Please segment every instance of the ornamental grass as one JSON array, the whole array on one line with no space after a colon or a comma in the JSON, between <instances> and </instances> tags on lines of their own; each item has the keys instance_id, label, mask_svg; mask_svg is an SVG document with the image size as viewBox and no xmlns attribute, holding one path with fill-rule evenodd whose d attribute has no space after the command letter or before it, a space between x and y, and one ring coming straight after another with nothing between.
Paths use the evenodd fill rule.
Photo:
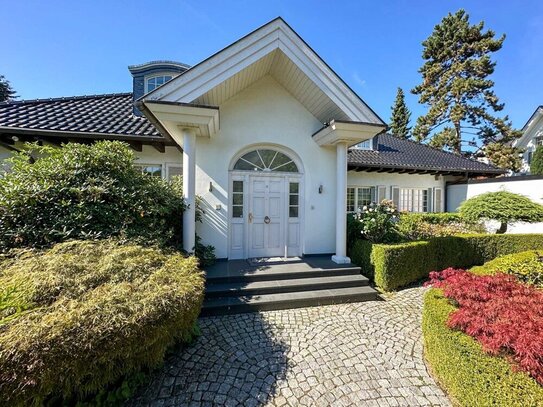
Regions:
<instances>
[{"instance_id":1,"label":"ornamental grass","mask_svg":"<svg viewBox=\"0 0 543 407\"><path fill-rule=\"evenodd\" d=\"M190 339L198 316L203 298L204 279L195 258L134 245L125 245L109 240L96 241L72 241L59 244L44 252L30 250L18 252L15 257L0 260L0 405L48 405L53 400L71 403L96 393L126 376L146 368L154 368L163 361L166 350L176 343Z\"/></svg>"}]
</instances>

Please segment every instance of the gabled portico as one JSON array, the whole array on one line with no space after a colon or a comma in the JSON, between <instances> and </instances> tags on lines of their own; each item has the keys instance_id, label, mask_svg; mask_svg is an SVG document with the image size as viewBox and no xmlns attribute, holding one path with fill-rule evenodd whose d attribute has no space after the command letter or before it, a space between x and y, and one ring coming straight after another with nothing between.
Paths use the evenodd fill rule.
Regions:
<instances>
[{"instance_id":1,"label":"gabled portico","mask_svg":"<svg viewBox=\"0 0 543 407\"><path fill-rule=\"evenodd\" d=\"M138 108L151 117L155 124L166 131L183 151L183 194L187 207L183 216L183 244L185 252L192 253L195 246L196 224L196 144L196 137L209 138L216 135L219 129L219 111L218 107L202 106L182 103L154 101L155 102L139 103Z\"/></svg>"},{"instance_id":2,"label":"gabled portico","mask_svg":"<svg viewBox=\"0 0 543 407\"><path fill-rule=\"evenodd\" d=\"M373 137L387 127L382 121L281 18L277 18L143 97L137 106L153 123L157 123L183 150L183 169L184 194L190 209L184 214L184 248L190 253L194 245L194 210L195 194L201 195L205 207L201 236L220 248L220 257L239 258L260 257L251 253L280 253L281 257L334 252L333 260L337 263L347 263L345 235L346 229L345 201L347 169L347 147ZM296 163L296 173L274 162L278 158ZM248 154L250 166L233 166L244 154ZM256 244L264 245L258 251L250 248ZM273 250L264 248L267 244L274 245Z\"/></svg>"}]
</instances>

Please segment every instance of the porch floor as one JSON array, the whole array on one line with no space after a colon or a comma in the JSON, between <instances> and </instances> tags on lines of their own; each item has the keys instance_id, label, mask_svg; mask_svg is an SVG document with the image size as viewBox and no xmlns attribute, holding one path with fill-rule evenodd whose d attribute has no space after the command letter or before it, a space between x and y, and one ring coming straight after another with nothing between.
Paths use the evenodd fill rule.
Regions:
<instances>
[{"instance_id":1,"label":"porch floor","mask_svg":"<svg viewBox=\"0 0 543 407\"><path fill-rule=\"evenodd\" d=\"M378 299L378 293L369 286L369 280L360 273L360 267L352 264L337 264L324 257L308 257L310 258L264 262L257 265L253 262L246 260L238 260L218 262L214 265L206 268L206 297L201 315L214 315L305 307L341 303L365 301Z\"/></svg>"},{"instance_id":2,"label":"porch floor","mask_svg":"<svg viewBox=\"0 0 543 407\"><path fill-rule=\"evenodd\" d=\"M263 262L257 265L249 260L240 260L218 261L214 265L204 268L208 280L227 279L233 279L241 277L260 276L279 276L292 273L303 272L320 271L344 269L351 269L356 266L352 263L346 264L336 264L328 257L306 257L302 259L297 258L274 262Z\"/></svg>"}]
</instances>

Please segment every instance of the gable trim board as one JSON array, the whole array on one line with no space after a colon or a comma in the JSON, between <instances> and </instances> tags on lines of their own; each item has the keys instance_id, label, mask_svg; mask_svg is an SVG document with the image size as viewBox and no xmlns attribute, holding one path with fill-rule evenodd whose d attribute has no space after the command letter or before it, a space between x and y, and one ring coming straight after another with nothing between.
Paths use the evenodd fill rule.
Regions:
<instances>
[{"instance_id":1,"label":"gable trim board","mask_svg":"<svg viewBox=\"0 0 543 407\"><path fill-rule=\"evenodd\" d=\"M379 124L386 127L382 119L354 92L345 83L280 17L268 23L186 71L171 81L161 86L140 99L144 102L155 100L164 100L190 103L216 86L228 79L275 50L280 50L291 60L345 113L348 120Z\"/></svg>"}]
</instances>

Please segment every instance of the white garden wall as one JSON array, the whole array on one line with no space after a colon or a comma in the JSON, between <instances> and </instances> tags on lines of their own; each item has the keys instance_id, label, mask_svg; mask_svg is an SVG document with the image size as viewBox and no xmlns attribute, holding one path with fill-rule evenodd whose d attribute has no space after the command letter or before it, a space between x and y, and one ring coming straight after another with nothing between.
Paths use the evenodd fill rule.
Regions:
<instances>
[{"instance_id":1,"label":"white garden wall","mask_svg":"<svg viewBox=\"0 0 543 407\"><path fill-rule=\"evenodd\" d=\"M448 185L446 194L447 210L451 212L456 211L460 204L465 200L478 195L488 192L495 192L503 190L527 196L535 202L543 204L543 177L522 176L516 177L509 177L487 180L479 180L468 183ZM519 223L509 227L508 233L543 233L543 223L530 224L524 223ZM497 228L499 225L493 223L489 223L489 228Z\"/></svg>"}]
</instances>

